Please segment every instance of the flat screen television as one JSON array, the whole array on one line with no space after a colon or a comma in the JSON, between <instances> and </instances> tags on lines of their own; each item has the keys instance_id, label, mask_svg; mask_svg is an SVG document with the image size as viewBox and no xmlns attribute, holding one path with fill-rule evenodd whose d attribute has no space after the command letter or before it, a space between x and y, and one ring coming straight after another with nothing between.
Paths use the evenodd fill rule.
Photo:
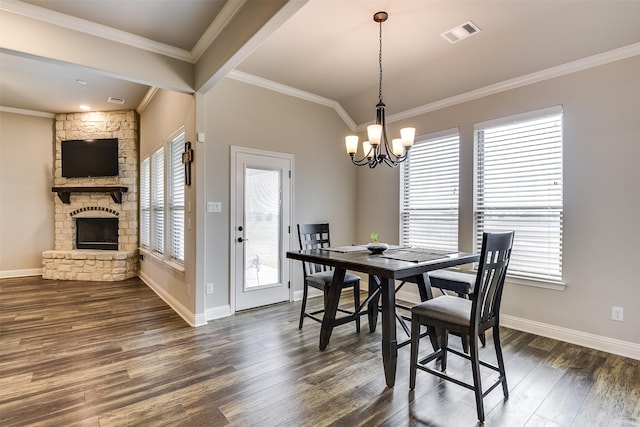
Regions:
<instances>
[{"instance_id":1,"label":"flat screen television","mask_svg":"<svg viewBox=\"0 0 640 427\"><path fill-rule=\"evenodd\" d=\"M99 177L118 176L119 171L118 164L118 138L108 138L106 139L66 140L61 141L62 176L67 178L78 177Z\"/></svg>"}]
</instances>

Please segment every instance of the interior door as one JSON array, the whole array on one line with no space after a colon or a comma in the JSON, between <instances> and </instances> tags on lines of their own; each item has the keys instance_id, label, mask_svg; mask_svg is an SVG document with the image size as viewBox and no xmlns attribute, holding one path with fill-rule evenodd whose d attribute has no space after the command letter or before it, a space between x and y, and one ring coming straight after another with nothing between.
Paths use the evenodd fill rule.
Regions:
<instances>
[{"instance_id":1,"label":"interior door","mask_svg":"<svg viewBox=\"0 0 640 427\"><path fill-rule=\"evenodd\" d=\"M291 188L290 175L292 160L290 155L232 147L232 173L235 178L232 187L232 202L235 207L232 223L232 291L235 311L242 310L290 300L289 273L288 263L285 255L290 246Z\"/></svg>"}]
</instances>

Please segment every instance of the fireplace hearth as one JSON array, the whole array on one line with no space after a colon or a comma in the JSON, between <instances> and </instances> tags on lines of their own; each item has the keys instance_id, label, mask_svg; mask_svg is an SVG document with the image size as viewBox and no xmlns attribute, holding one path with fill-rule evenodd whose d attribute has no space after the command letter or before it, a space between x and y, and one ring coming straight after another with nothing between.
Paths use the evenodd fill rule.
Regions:
<instances>
[{"instance_id":1,"label":"fireplace hearth","mask_svg":"<svg viewBox=\"0 0 640 427\"><path fill-rule=\"evenodd\" d=\"M76 249L118 250L118 218L76 218Z\"/></svg>"}]
</instances>

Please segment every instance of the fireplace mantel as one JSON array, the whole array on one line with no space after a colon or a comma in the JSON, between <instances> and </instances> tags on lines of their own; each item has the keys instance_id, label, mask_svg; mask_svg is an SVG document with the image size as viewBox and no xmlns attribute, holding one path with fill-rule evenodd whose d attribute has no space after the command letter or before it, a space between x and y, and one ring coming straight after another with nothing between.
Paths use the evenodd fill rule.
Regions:
<instances>
[{"instance_id":1,"label":"fireplace mantel","mask_svg":"<svg viewBox=\"0 0 640 427\"><path fill-rule=\"evenodd\" d=\"M52 192L56 192L61 201L66 204L70 204L70 197L72 192L105 193L109 193L115 203L122 203L122 193L127 192L127 187L119 186L77 186L73 187L69 186L70 187L52 187Z\"/></svg>"}]
</instances>

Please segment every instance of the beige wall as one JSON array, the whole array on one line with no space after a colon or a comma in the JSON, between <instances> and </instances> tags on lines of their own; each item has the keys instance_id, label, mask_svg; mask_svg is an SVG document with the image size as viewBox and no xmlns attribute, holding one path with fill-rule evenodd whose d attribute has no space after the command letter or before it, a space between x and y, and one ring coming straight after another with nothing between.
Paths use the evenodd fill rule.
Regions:
<instances>
[{"instance_id":1,"label":"beige wall","mask_svg":"<svg viewBox=\"0 0 640 427\"><path fill-rule=\"evenodd\" d=\"M311 222L331 222L333 244L351 244L355 236L355 218L356 172L344 150L343 137L349 130L332 109L229 79L225 79L204 96L204 122L206 137L206 179L204 193L205 201L222 201L222 214L208 213L205 217L204 283L214 283L214 296L207 295L206 308L230 305L229 252L231 236L229 228L230 174L230 145L294 154L295 158L294 191L294 215L291 225L294 234L296 223ZM293 290L302 290L302 271L296 262L291 279ZM293 234L293 248L297 248L297 236Z\"/></svg>"},{"instance_id":2,"label":"beige wall","mask_svg":"<svg viewBox=\"0 0 640 427\"><path fill-rule=\"evenodd\" d=\"M567 287L561 291L511 284L505 290L502 313L522 319L640 344L640 281L636 267L640 248L640 56L479 99L407 120L416 126L419 134L459 127L461 139L460 232L460 250L472 250L473 216L473 123L562 104L564 127L564 211L563 274ZM358 218L368 218L370 212L379 211L373 218L358 221L358 237L363 240L375 228L387 242L398 241L398 203L399 191L398 170L369 170L361 168L358 175ZM611 321L611 305L624 307L625 322ZM381 203L376 194L384 194L386 203Z\"/></svg>"},{"instance_id":3,"label":"beige wall","mask_svg":"<svg viewBox=\"0 0 640 427\"><path fill-rule=\"evenodd\" d=\"M164 144L180 127L184 125L186 141L190 141L195 145L195 100L193 96L165 90L158 90L151 101L140 115L140 159L145 157ZM178 271L156 257L147 254L141 262L140 275L145 281L191 324L195 323L197 293L195 291L195 226L189 227L185 226L185 272ZM185 222L195 224L194 212L195 208L195 192L196 184L195 179L190 187L186 187L185 196L185 204L187 208L185 214ZM196 170L192 169L194 176Z\"/></svg>"},{"instance_id":4,"label":"beige wall","mask_svg":"<svg viewBox=\"0 0 640 427\"><path fill-rule=\"evenodd\" d=\"M54 193L50 192L53 185L53 165L54 119L0 112L0 277L40 274L42 263L42 252L53 248L54 230L53 222L54 212Z\"/></svg>"}]
</instances>

